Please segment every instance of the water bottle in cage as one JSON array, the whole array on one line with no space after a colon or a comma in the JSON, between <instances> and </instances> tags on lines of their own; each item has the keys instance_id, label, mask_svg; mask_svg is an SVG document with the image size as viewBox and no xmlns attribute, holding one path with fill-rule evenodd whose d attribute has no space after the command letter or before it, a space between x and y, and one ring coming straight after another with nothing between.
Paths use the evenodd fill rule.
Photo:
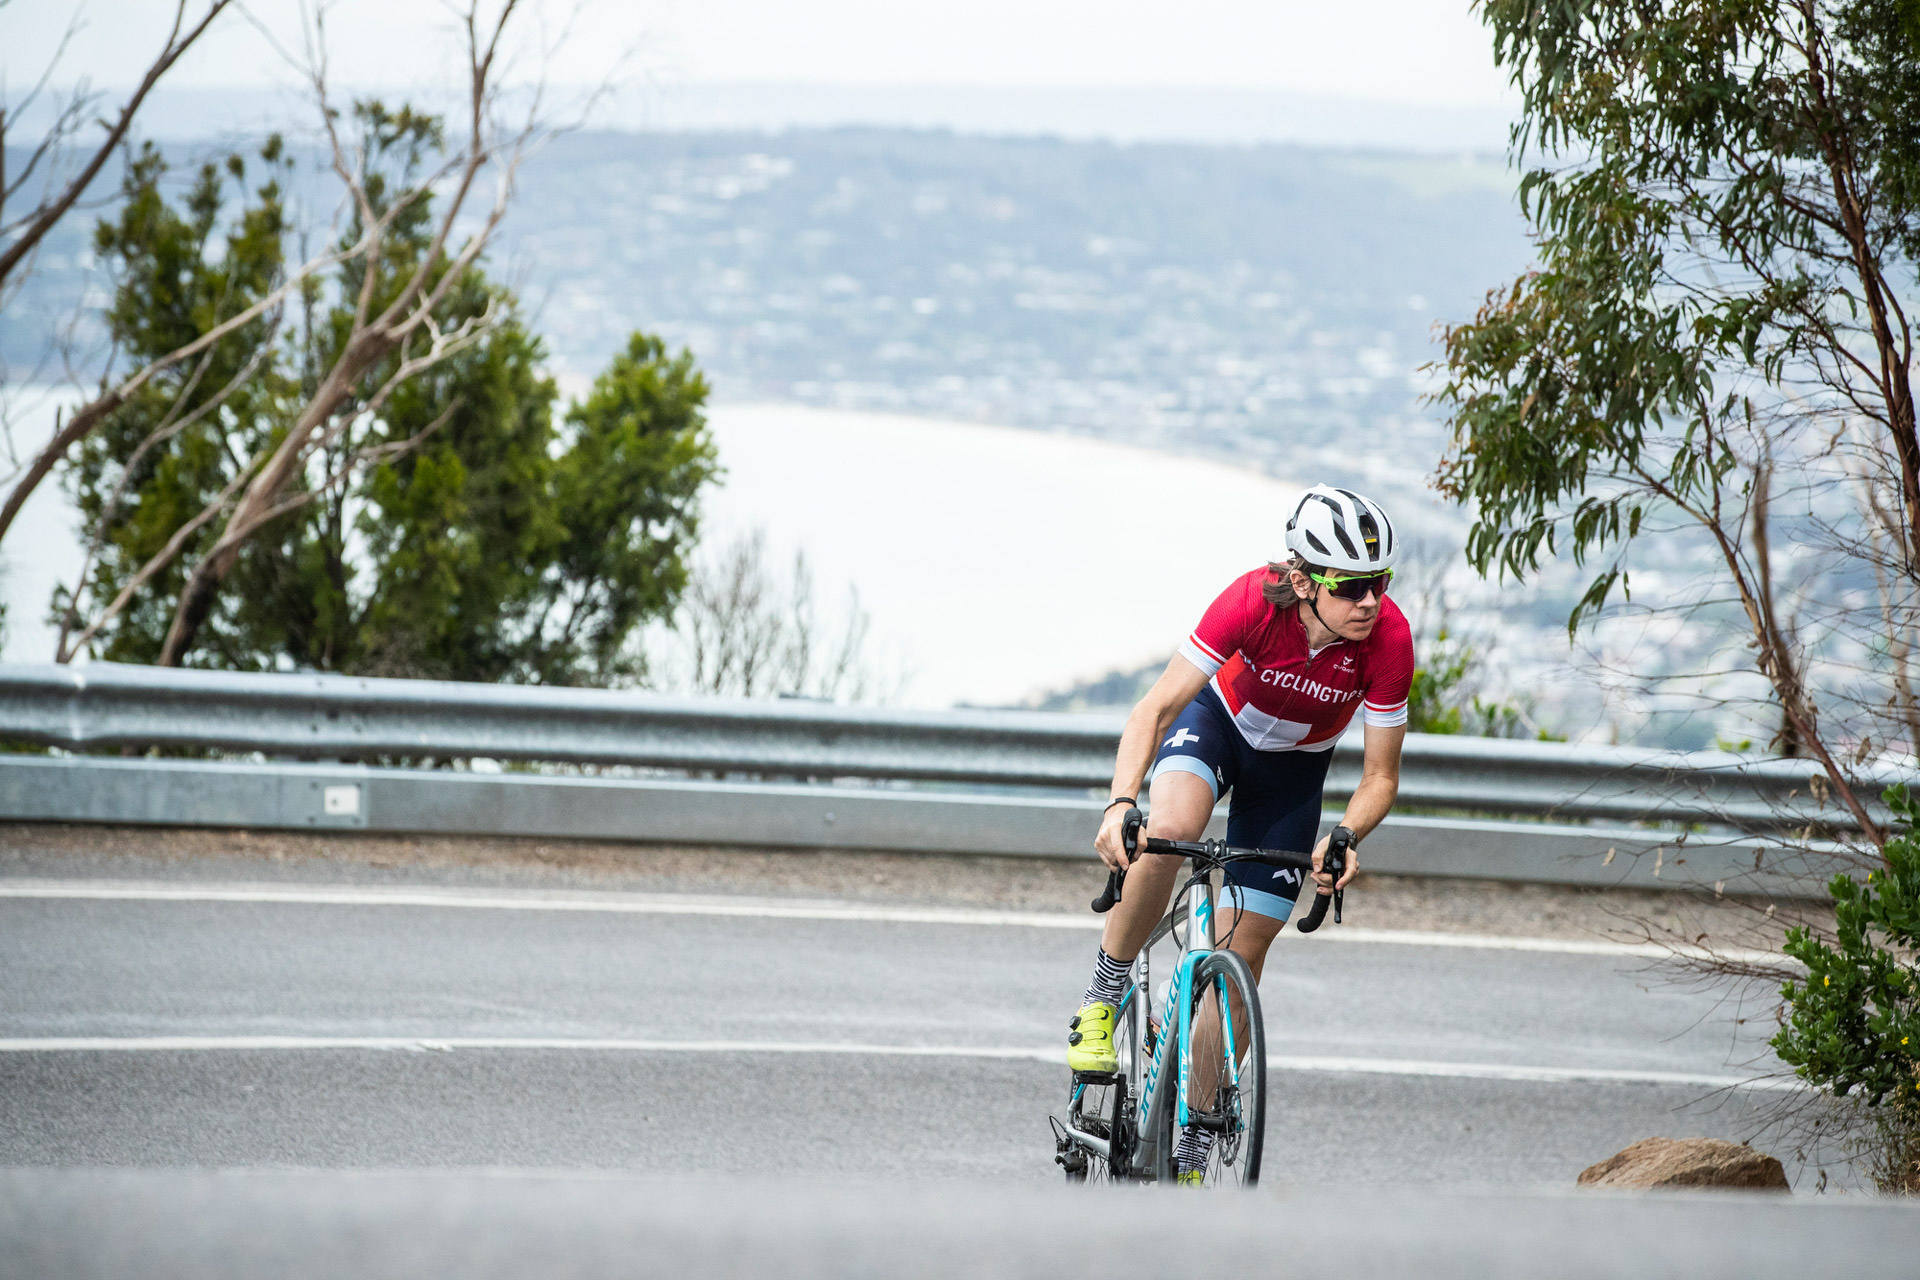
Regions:
<instances>
[{"instance_id":1,"label":"water bottle in cage","mask_svg":"<svg viewBox=\"0 0 1920 1280\"><path fill-rule=\"evenodd\" d=\"M1152 1042L1157 1044L1161 1033L1169 1014L1175 980L1173 975L1169 975L1158 984L1149 1003L1148 1010L1148 1019Z\"/></svg>"}]
</instances>

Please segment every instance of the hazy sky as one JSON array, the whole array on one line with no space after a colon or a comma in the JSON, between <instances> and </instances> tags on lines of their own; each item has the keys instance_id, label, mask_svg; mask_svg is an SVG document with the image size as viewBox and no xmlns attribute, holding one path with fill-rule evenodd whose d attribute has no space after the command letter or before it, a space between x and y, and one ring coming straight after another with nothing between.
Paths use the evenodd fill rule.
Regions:
<instances>
[{"instance_id":1,"label":"hazy sky","mask_svg":"<svg viewBox=\"0 0 1920 1280\"><path fill-rule=\"evenodd\" d=\"M1465 0L1115 0L585 0L549 0L531 12L522 34L553 28L577 6L572 38L550 68L553 80L598 80L616 51L634 49L641 76L655 86L707 82L786 82L830 85L1167 86L1269 90L1451 107L1501 103L1504 77L1492 64L1489 39ZM86 21L69 60L101 85L131 83L155 45L174 6L161 0L14 0L0 9L0 64L10 96L19 94L77 8ZM451 68L449 10L444 0L340 0L330 8L336 78L353 85L396 85ZM173 88L268 87L287 78L262 36L237 15L171 77ZM249 0L258 22L292 36L297 29L298 0Z\"/></svg>"}]
</instances>

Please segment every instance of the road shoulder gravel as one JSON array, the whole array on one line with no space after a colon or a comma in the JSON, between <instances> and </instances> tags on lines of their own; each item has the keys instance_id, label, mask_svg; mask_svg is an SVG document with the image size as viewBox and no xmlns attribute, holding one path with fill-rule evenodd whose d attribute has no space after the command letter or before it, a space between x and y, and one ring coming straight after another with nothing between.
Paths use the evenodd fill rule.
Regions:
<instances>
[{"instance_id":1,"label":"road shoulder gravel","mask_svg":"<svg viewBox=\"0 0 1920 1280\"><path fill-rule=\"evenodd\" d=\"M274 881L609 891L840 901L1042 912L1082 912L1104 880L1094 860L690 847L523 838L370 835L336 832L269 832L64 824L0 824L0 875L58 879ZM1370 928L1639 943L1652 939L1744 949L1769 949L1788 923L1819 918L1818 904L1626 889L1602 889L1433 877L1363 876L1347 896L1348 922Z\"/></svg>"}]
</instances>

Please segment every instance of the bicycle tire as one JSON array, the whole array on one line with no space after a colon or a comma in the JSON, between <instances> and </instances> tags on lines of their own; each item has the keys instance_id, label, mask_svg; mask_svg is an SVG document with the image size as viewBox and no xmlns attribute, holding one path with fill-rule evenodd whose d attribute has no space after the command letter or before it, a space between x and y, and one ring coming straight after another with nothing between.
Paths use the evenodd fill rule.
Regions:
<instances>
[{"instance_id":1,"label":"bicycle tire","mask_svg":"<svg viewBox=\"0 0 1920 1280\"><path fill-rule=\"evenodd\" d=\"M1201 1045L1209 996L1222 982L1243 1001L1248 1015L1245 1035L1235 1034L1235 1049L1240 1059L1236 1085L1225 1083L1234 1077L1226 1068L1223 1043L1216 1035L1210 1042L1220 1056L1216 1069L1226 1097L1215 1097L1213 1108L1194 1108L1197 1118L1217 1117L1223 1128L1217 1133L1205 1172L1205 1186L1256 1186L1263 1154L1266 1089L1266 1049L1257 985L1245 960L1229 950L1211 951L1196 967L1190 995L1194 1002L1195 1043ZM1169 1010L1162 1070L1149 1106L1148 1131L1154 1139L1153 1176L1158 1182L1171 1183L1175 1175L1175 1150L1183 1131L1177 1120L1177 1066L1181 1046L1178 1010ZM1204 1096L1208 1068L1197 1054L1192 1065L1190 1092Z\"/></svg>"}]
</instances>

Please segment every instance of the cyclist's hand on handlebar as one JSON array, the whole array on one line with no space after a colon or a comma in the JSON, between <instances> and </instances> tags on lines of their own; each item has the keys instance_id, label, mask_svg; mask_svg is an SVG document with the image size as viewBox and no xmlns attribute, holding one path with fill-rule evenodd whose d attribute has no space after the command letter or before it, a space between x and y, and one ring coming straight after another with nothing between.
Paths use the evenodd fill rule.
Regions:
<instances>
[{"instance_id":1,"label":"cyclist's hand on handlebar","mask_svg":"<svg viewBox=\"0 0 1920 1280\"><path fill-rule=\"evenodd\" d=\"M1105 865L1114 870L1124 870L1129 864L1123 840L1123 823L1130 806L1125 805L1115 805L1106 811L1095 841L1095 850Z\"/></svg>"},{"instance_id":2,"label":"cyclist's hand on handlebar","mask_svg":"<svg viewBox=\"0 0 1920 1280\"><path fill-rule=\"evenodd\" d=\"M1320 870L1331 838L1323 837L1315 847L1312 856L1313 878L1321 895L1330 894L1336 888L1345 889L1357 874L1357 850L1350 846L1345 855L1345 870L1336 885L1330 875Z\"/></svg>"}]
</instances>

